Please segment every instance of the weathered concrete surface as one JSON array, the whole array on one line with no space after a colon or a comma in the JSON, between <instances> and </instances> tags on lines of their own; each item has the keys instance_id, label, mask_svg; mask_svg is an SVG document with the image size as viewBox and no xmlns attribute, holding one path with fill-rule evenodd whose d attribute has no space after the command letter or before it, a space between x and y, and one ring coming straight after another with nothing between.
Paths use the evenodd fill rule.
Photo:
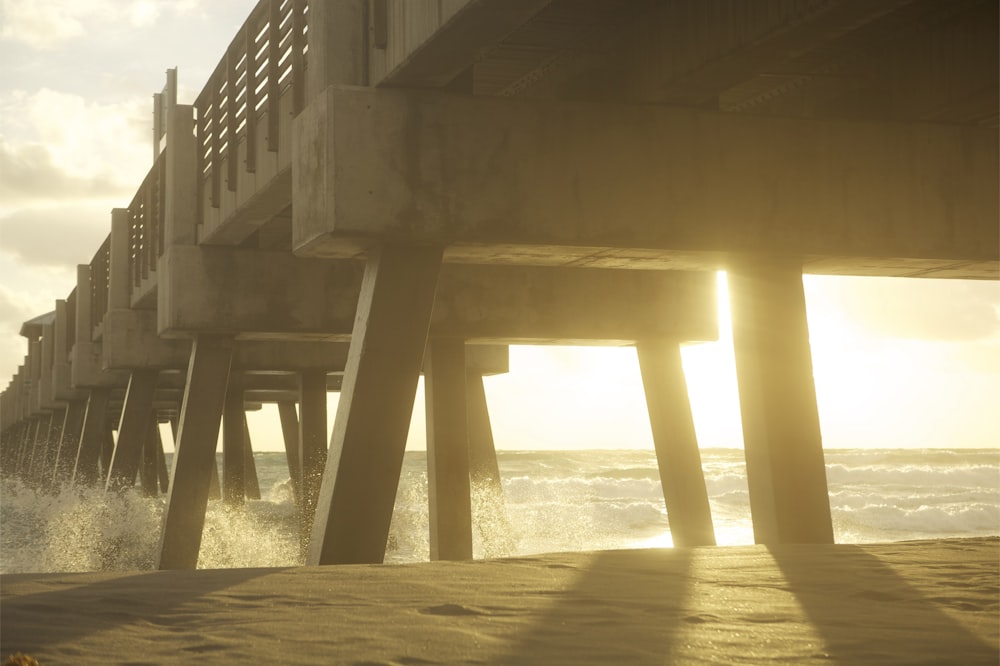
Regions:
<instances>
[{"instance_id":1,"label":"weathered concrete surface","mask_svg":"<svg viewBox=\"0 0 1000 666\"><path fill-rule=\"evenodd\" d=\"M383 246L368 259L344 380L318 500L307 558L309 564L376 563L383 560L413 405L441 263L440 247Z\"/></svg>"},{"instance_id":2,"label":"weathered concrete surface","mask_svg":"<svg viewBox=\"0 0 1000 666\"><path fill-rule=\"evenodd\" d=\"M646 106L510 100L473 96L331 87L295 119L293 156L293 249L301 256L355 257L376 240L435 242L446 246L445 261L701 269L723 268L730 252L793 256L802 261L804 271L837 274L997 278L999 264L997 130L914 123L843 122L748 116Z\"/></svg>"},{"instance_id":3,"label":"weathered concrete surface","mask_svg":"<svg viewBox=\"0 0 1000 666\"><path fill-rule=\"evenodd\" d=\"M429 539L431 560L459 560L472 558L472 527L469 440L467 414L465 349L463 341L432 338L428 340L425 356L425 389Z\"/></svg>"},{"instance_id":4,"label":"weathered concrete surface","mask_svg":"<svg viewBox=\"0 0 1000 666\"><path fill-rule=\"evenodd\" d=\"M667 337L683 340L711 340L717 337L715 276L708 273L666 271L584 270L564 271L542 267L444 265L442 269L431 324L432 335L481 342L628 343L640 338ZM160 264L158 331L163 336L189 336L197 332L223 333L236 336L296 335L308 338L347 340L353 329L363 266L362 262L296 258L287 252L253 251L243 249L176 246L167 250Z\"/></svg>"},{"instance_id":5,"label":"weathered concrete surface","mask_svg":"<svg viewBox=\"0 0 1000 666\"><path fill-rule=\"evenodd\" d=\"M797 265L744 261L729 272L729 282L734 351L739 392L750 505L756 542L767 544L790 543L833 543L833 532L818 410L813 374L804 294L800 270Z\"/></svg>"},{"instance_id":6,"label":"weathered concrete surface","mask_svg":"<svg viewBox=\"0 0 1000 666\"><path fill-rule=\"evenodd\" d=\"M215 453L232 359L233 340L224 337L200 336L194 340L177 432L173 467L162 526L157 567L161 569L194 569L197 563L211 481L215 468Z\"/></svg>"},{"instance_id":7,"label":"weathered concrete surface","mask_svg":"<svg viewBox=\"0 0 1000 666\"><path fill-rule=\"evenodd\" d=\"M641 340L636 347L656 454L661 482L673 544L678 547L690 547L716 544L705 480L682 364L679 344L673 340Z\"/></svg>"}]
</instances>

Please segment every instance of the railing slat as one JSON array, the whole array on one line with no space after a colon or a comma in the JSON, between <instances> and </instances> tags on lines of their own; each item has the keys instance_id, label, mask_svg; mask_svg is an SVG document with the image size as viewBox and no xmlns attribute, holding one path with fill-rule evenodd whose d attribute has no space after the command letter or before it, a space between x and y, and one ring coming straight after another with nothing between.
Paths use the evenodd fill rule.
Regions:
<instances>
[{"instance_id":1,"label":"railing slat","mask_svg":"<svg viewBox=\"0 0 1000 666\"><path fill-rule=\"evenodd\" d=\"M256 173L256 138L257 130L256 107L256 71L257 67L255 33L248 23L244 29L244 35L246 55L245 66L245 91L246 108L245 113L246 151L245 168L248 173Z\"/></svg>"},{"instance_id":2,"label":"railing slat","mask_svg":"<svg viewBox=\"0 0 1000 666\"><path fill-rule=\"evenodd\" d=\"M231 192L236 192L238 169L238 149L236 137L237 125L236 113L237 107L237 75L236 68L239 59L230 48L226 56L226 110L227 174L227 189Z\"/></svg>"},{"instance_id":3,"label":"railing slat","mask_svg":"<svg viewBox=\"0 0 1000 666\"><path fill-rule=\"evenodd\" d=\"M279 63L281 53L280 48L281 0L269 0L268 51L267 73L268 85L268 125L267 144L269 152L278 152L278 147L280 95L279 80L280 76Z\"/></svg>"}]
</instances>

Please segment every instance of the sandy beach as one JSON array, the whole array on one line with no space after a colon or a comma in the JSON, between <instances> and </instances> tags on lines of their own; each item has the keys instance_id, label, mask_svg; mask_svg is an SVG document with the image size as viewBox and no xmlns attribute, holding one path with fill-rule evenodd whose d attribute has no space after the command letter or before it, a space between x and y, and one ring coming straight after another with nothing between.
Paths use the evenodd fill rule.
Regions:
<instances>
[{"instance_id":1,"label":"sandy beach","mask_svg":"<svg viewBox=\"0 0 1000 666\"><path fill-rule=\"evenodd\" d=\"M997 664L1000 659L1000 538L980 538L860 545L763 547L759 546L566 553L462 563L113 573L7 575L0 577L0 640L3 656L21 650L48 664L286 663L291 664L653 664L678 663Z\"/></svg>"}]
</instances>

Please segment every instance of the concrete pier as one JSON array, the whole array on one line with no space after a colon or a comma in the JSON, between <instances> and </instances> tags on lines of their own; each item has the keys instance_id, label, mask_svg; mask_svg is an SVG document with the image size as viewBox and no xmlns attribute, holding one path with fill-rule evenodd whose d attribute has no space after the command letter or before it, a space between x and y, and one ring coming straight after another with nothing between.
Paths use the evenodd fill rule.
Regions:
<instances>
[{"instance_id":1,"label":"concrete pier","mask_svg":"<svg viewBox=\"0 0 1000 666\"><path fill-rule=\"evenodd\" d=\"M139 476L145 493L169 484L158 559L160 568L196 567L206 504L217 492L231 508L259 494L245 412L258 403L277 403L308 563L382 562L418 376L426 376L431 558L469 559L474 526L504 523L502 493L482 375L503 370L472 361L485 344L636 344L671 533L677 546L710 545L715 539L678 345L717 338L714 271L727 269L754 535L759 543L828 543L833 537L802 284L802 274L997 279L1000 275L997 139L997 4L983 0L958 3L823 3L762 0L749 15L731 2L705 12L699 0L658 3L472 0L448 2L258 2L192 104L178 104L176 70L158 96L154 159L129 205L111 211L111 232L53 312L25 323L28 354L0 399L0 467L41 486L69 481L127 491ZM157 419L179 417L173 470L167 475L156 430ZM222 486L214 459L220 423L224 429ZM332 424L325 405L329 390L342 390ZM504 540L482 537L486 553L504 553Z\"/></svg>"}]
</instances>

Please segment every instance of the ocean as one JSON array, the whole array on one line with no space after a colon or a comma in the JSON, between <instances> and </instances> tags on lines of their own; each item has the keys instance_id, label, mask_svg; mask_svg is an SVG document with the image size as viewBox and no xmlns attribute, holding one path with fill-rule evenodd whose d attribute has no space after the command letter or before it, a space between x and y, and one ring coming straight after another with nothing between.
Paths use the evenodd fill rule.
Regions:
<instances>
[{"instance_id":1,"label":"ocean","mask_svg":"<svg viewBox=\"0 0 1000 666\"><path fill-rule=\"evenodd\" d=\"M474 532L475 557L672 545L653 452L642 450L588 450L584 451L499 451L498 458L504 492L502 506L493 500L489 519ZM854 543L1000 535L1000 450L930 449L826 450L828 480L837 542ZM152 569L165 498L145 498L136 490L117 496L96 489L67 489L55 494L40 493L13 479L0 479L0 573ZM210 501L198 568L273 567L301 565L296 521L284 453L256 453L256 463L263 497L236 511ZM751 544L753 539L742 449L705 449L702 456L717 538L720 545ZM425 452L406 452L385 561L394 563L426 561L429 553Z\"/></svg>"}]
</instances>

